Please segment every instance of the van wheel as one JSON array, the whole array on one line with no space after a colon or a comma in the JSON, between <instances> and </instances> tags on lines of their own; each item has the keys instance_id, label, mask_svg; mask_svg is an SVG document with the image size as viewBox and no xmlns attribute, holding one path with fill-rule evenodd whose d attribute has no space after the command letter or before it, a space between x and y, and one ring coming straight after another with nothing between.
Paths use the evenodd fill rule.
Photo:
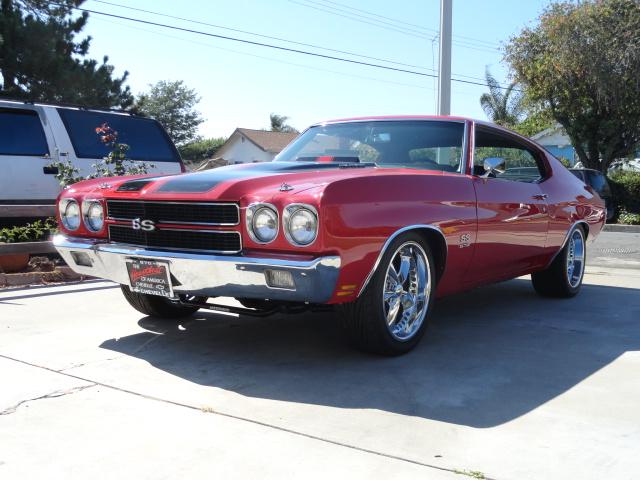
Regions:
<instances>
[{"instance_id":1,"label":"van wheel","mask_svg":"<svg viewBox=\"0 0 640 480\"><path fill-rule=\"evenodd\" d=\"M400 236L389 245L378 267L365 290L356 301L340 305L347 335L355 347L368 352L386 355L397 355L406 353L416 346L425 332L428 318L433 303L435 288L435 265L430 247L419 234L410 232Z\"/></svg>"},{"instance_id":2,"label":"van wheel","mask_svg":"<svg viewBox=\"0 0 640 480\"><path fill-rule=\"evenodd\" d=\"M584 231L581 227L577 227L572 232L567 243L548 268L542 271L533 273L531 276L533 286L537 293L543 296L563 298L567 298L575 296L579 291L583 280L586 260L586 247Z\"/></svg>"},{"instance_id":3,"label":"van wheel","mask_svg":"<svg viewBox=\"0 0 640 480\"><path fill-rule=\"evenodd\" d=\"M132 307L138 311L146 315L159 318L174 319L186 317L191 315L198 311L199 307L182 305L163 297L133 292L128 285L121 285L122 292L125 298ZM206 297L195 297L193 300L200 302L206 301Z\"/></svg>"}]
</instances>

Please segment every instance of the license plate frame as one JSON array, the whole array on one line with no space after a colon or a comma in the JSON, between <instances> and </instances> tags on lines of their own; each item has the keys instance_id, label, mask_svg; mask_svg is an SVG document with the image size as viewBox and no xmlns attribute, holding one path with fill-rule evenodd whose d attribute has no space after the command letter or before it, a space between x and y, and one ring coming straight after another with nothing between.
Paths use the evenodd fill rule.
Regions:
<instances>
[{"instance_id":1,"label":"license plate frame","mask_svg":"<svg viewBox=\"0 0 640 480\"><path fill-rule=\"evenodd\" d=\"M126 260L126 265L129 281L129 286L133 292L169 298L174 298L173 287L172 289L170 267L168 262L152 259L132 257Z\"/></svg>"}]
</instances>

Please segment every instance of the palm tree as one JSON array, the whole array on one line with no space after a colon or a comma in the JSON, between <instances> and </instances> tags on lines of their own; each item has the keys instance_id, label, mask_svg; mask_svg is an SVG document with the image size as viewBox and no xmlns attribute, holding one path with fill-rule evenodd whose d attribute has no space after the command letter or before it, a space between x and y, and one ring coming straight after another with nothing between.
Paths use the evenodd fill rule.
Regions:
<instances>
[{"instance_id":1,"label":"palm tree","mask_svg":"<svg viewBox=\"0 0 640 480\"><path fill-rule=\"evenodd\" d=\"M300 133L295 128L291 126L286 123L289 117L272 113L270 115L271 131L277 132L296 133Z\"/></svg>"},{"instance_id":2,"label":"palm tree","mask_svg":"<svg viewBox=\"0 0 640 480\"><path fill-rule=\"evenodd\" d=\"M484 111L491 121L497 124L505 126L512 127L519 123L524 110L523 101L523 96L521 91L515 89L517 82L510 83L506 89L500 85L487 68L485 74L487 84L489 88L489 93L482 94L480 98L480 103Z\"/></svg>"}]
</instances>

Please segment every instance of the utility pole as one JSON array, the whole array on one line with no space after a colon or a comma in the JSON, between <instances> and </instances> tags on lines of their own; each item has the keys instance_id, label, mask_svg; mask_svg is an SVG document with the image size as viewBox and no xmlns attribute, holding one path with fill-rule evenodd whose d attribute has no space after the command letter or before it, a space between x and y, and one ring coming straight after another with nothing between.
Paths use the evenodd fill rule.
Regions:
<instances>
[{"instance_id":1,"label":"utility pole","mask_svg":"<svg viewBox=\"0 0 640 480\"><path fill-rule=\"evenodd\" d=\"M451 64L452 42L452 0L441 0L440 19L439 65L438 88L438 115L449 115L451 107Z\"/></svg>"}]
</instances>

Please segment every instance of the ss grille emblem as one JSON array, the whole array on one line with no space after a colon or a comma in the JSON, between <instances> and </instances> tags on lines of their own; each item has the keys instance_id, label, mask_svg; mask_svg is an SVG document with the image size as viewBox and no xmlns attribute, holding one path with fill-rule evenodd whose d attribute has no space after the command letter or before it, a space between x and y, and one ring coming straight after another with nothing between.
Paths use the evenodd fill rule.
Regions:
<instances>
[{"instance_id":1,"label":"ss grille emblem","mask_svg":"<svg viewBox=\"0 0 640 480\"><path fill-rule=\"evenodd\" d=\"M134 230L153 231L155 230L155 223L151 220L143 220L139 218L136 218L132 220L132 227Z\"/></svg>"}]
</instances>

